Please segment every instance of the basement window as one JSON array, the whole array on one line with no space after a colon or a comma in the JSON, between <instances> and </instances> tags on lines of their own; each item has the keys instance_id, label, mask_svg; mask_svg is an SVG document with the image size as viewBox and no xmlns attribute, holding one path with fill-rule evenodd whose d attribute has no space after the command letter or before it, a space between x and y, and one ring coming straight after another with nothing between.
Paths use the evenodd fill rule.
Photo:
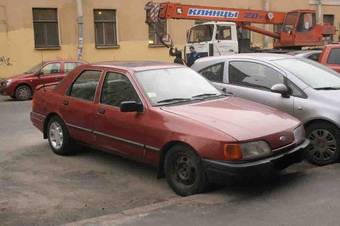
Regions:
<instances>
[{"instance_id":1,"label":"basement window","mask_svg":"<svg viewBox=\"0 0 340 226\"><path fill-rule=\"evenodd\" d=\"M59 42L58 19L57 13L57 9L55 8L33 8L33 22L34 32L35 48L41 49L39 48L55 49L60 47Z\"/></svg>"},{"instance_id":2,"label":"basement window","mask_svg":"<svg viewBox=\"0 0 340 226\"><path fill-rule=\"evenodd\" d=\"M97 48L104 48L117 47L117 37L116 16L116 10L100 9L95 9L94 12L95 35L95 43Z\"/></svg>"}]
</instances>

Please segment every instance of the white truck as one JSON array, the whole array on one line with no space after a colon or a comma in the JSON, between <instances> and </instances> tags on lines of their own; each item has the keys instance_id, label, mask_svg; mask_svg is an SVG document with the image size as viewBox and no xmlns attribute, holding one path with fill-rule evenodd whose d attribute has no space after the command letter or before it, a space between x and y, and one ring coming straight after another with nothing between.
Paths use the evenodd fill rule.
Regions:
<instances>
[{"instance_id":1,"label":"white truck","mask_svg":"<svg viewBox=\"0 0 340 226\"><path fill-rule=\"evenodd\" d=\"M237 31L236 24L232 22L205 22L207 23L198 24L193 26L188 30L186 44L184 50L186 61L189 56L190 52L189 48L193 46L200 57L213 56L227 55L231 54L235 54L239 52L239 47Z\"/></svg>"}]
</instances>

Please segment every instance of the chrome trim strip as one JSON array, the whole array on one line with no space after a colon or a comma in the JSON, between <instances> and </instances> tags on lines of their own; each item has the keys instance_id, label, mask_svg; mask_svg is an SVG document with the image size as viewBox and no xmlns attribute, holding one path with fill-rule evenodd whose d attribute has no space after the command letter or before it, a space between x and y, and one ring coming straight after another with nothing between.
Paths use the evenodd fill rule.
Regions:
<instances>
[{"instance_id":1,"label":"chrome trim strip","mask_svg":"<svg viewBox=\"0 0 340 226\"><path fill-rule=\"evenodd\" d=\"M145 144L145 148L152 151L158 151L156 152L160 151L160 149L152 146L146 145Z\"/></svg>"},{"instance_id":2,"label":"chrome trim strip","mask_svg":"<svg viewBox=\"0 0 340 226\"><path fill-rule=\"evenodd\" d=\"M102 132L94 131L94 135L95 134L103 136L116 140L124 142L135 145L141 147L143 147L144 149L145 145L144 144L138 143L133 141L118 137L103 133Z\"/></svg>"},{"instance_id":3,"label":"chrome trim strip","mask_svg":"<svg viewBox=\"0 0 340 226\"><path fill-rule=\"evenodd\" d=\"M82 130L88 132L92 133L93 131L89 129L82 127L78 126L68 123L66 123L67 126L72 127L76 129Z\"/></svg>"}]
</instances>

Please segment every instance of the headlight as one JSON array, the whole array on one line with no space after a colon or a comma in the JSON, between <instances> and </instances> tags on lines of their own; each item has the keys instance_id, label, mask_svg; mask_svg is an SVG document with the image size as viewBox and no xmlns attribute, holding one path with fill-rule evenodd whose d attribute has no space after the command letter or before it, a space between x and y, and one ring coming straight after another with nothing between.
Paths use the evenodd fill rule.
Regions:
<instances>
[{"instance_id":1,"label":"headlight","mask_svg":"<svg viewBox=\"0 0 340 226\"><path fill-rule=\"evenodd\" d=\"M302 125L298 127L294 130L293 134L294 132L294 141L297 145L298 144L302 143L305 139L305 131L303 126Z\"/></svg>"},{"instance_id":2,"label":"headlight","mask_svg":"<svg viewBox=\"0 0 340 226\"><path fill-rule=\"evenodd\" d=\"M250 160L267 156L271 155L272 153L270 146L264 141L256 141L254 142L245 143L239 144L226 144L224 147L224 156L225 160Z\"/></svg>"},{"instance_id":3,"label":"headlight","mask_svg":"<svg viewBox=\"0 0 340 226\"><path fill-rule=\"evenodd\" d=\"M3 83L6 85L4 86L9 86L11 84L12 80L11 79L7 79L9 80L5 80Z\"/></svg>"}]
</instances>

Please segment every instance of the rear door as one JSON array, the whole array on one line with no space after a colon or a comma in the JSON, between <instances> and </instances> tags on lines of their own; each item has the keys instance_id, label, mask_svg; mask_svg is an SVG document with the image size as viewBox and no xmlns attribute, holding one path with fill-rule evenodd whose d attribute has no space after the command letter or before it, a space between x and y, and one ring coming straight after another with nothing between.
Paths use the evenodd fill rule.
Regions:
<instances>
[{"instance_id":1,"label":"rear door","mask_svg":"<svg viewBox=\"0 0 340 226\"><path fill-rule=\"evenodd\" d=\"M294 97L285 98L280 94L271 92L271 87L276 84L287 84L287 80L282 72L273 68L266 64L254 61L238 60L234 60L229 62L226 66L226 71L225 75L227 76L224 86L228 92L232 93L236 96L251 100L260 103L279 109L286 112L290 114L294 114Z\"/></svg>"},{"instance_id":2,"label":"rear door","mask_svg":"<svg viewBox=\"0 0 340 226\"><path fill-rule=\"evenodd\" d=\"M93 133L95 116L95 100L96 92L99 82L102 71L98 70L89 70L83 70L74 81L67 91L67 95L64 96L63 102L60 111L65 122L69 130L71 137L82 142L92 144L95 142L95 137Z\"/></svg>"}]
</instances>

